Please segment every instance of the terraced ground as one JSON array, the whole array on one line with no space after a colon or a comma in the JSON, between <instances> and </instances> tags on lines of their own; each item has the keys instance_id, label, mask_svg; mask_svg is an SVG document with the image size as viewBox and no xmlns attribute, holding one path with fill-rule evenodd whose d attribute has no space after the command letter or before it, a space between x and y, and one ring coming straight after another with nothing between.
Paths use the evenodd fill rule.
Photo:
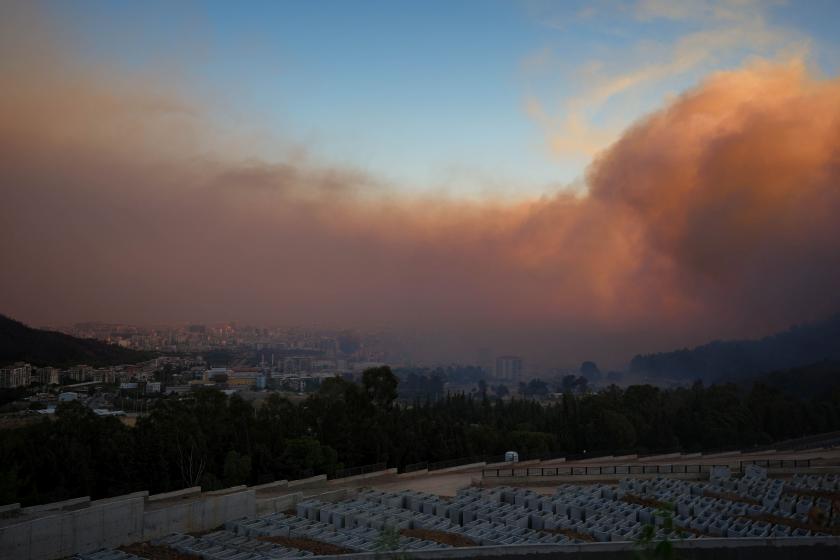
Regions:
<instances>
[{"instance_id":1,"label":"terraced ground","mask_svg":"<svg viewBox=\"0 0 840 560\"><path fill-rule=\"evenodd\" d=\"M231 521L222 529L203 535L173 534L152 542L76 556L76 560L183 560L197 558L208 560L266 560L279 558L322 557L356 552L407 551L433 550L453 547L544 544L584 544L592 542L628 542L639 538L645 525L654 526L657 537L685 539L756 537L766 538L840 535L840 475L796 475L789 481L768 478L759 468L744 476L701 482L670 479L623 479L617 484L559 485L551 495L542 495L530 489L507 487L462 489L452 498L411 490L392 492L362 488L353 497L337 502L304 499L291 511Z\"/></svg>"}]
</instances>

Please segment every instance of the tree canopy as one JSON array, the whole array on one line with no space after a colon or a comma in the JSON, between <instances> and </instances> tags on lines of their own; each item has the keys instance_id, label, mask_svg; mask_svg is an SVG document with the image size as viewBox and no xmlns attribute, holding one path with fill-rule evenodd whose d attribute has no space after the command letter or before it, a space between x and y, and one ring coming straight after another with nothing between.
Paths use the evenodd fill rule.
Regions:
<instances>
[{"instance_id":1,"label":"tree canopy","mask_svg":"<svg viewBox=\"0 0 840 560\"><path fill-rule=\"evenodd\" d=\"M807 398L788 394L763 380L750 387L729 384L708 387L699 382L690 387L667 390L644 384L623 389L613 386L593 394L564 393L559 401L500 400L494 390L474 395L452 394L407 404L396 401L397 380L387 367L365 371L359 384L339 378L326 379L319 389L298 404L272 393L258 408L236 395L230 396L213 389L201 389L184 398L161 399L131 428L113 417L100 417L77 402L61 403L53 420L45 418L31 425L0 431L0 503L20 502L28 505L87 495L98 498L140 490L161 492L197 485L209 490L237 484L253 484L324 473L330 475L342 468L382 463L397 467L420 462L433 462L518 451L522 458L598 452L680 450L693 451L747 446L840 429L840 393L836 386Z\"/></svg>"}]
</instances>

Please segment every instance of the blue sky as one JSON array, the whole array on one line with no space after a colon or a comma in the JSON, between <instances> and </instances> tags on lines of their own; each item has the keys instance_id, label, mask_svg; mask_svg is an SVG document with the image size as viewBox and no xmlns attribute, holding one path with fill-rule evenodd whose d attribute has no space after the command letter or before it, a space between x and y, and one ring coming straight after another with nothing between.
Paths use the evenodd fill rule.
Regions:
<instances>
[{"instance_id":1,"label":"blue sky","mask_svg":"<svg viewBox=\"0 0 840 560\"><path fill-rule=\"evenodd\" d=\"M627 125L716 70L739 67L752 57L780 58L798 52L825 74L837 74L836 22L840 20L840 2L821 0L783 3L675 2L644 1L558 2L445 1L147 2L79 1L50 3L50 7L89 59L130 72L171 75L189 94L211 99L225 125L258 132L265 141L250 142L244 155L273 160L288 145L300 146L320 162L355 167L409 191L444 189L459 195L474 196L491 192L512 196L534 196L580 181L589 160Z\"/></svg>"}]
</instances>

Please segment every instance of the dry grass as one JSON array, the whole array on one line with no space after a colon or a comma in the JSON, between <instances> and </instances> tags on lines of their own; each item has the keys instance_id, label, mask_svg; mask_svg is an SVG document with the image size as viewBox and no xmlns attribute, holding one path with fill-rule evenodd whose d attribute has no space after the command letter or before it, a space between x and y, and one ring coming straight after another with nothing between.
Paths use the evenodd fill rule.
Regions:
<instances>
[{"instance_id":1,"label":"dry grass","mask_svg":"<svg viewBox=\"0 0 840 560\"><path fill-rule=\"evenodd\" d=\"M683 527L674 525L674 532L678 533L686 533L698 536L699 537L711 537L715 538L716 536L711 533L699 530L689 527Z\"/></svg>"},{"instance_id":2,"label":"dry grass","mask_svg":"<svg viewBox=\"0 0 840 560\"><path fill-rule=\"evenodd\" d=\"M760 501L755 499L744 497L735 493L725 492L714 492L706 490L702 495L720 499L724 499L729 501L742 503L750 505L761 505Z\"/></svg>"},{"instance_id":3,"label":"dry grass","mask_svg":"<svg viewBox=\"0 0 840 560\"><path fill-rule=\"evenodd\" d=\"M646 498L631 494L626 494L621 499L623 502L642 506L671 511L674 506L670 503L658 500Z\"/></svg>"},{"instance_id":4,"label":"dry grass","mask_svg":"<svg viewBox=\"0 0 840 560\"><path fill-rule=\"evenodd\" d=\"M134 543L136 544L127 545L119 547L118 550L144 558L148 560L200 560L199 556L178 552L171 548L165 546L153 545L149 543Z\"/></svg>"},{"instance_id":5,"label":"dry grass","mask_svg":"<svg viewBox=\"0 0 840 560\"><path fill-rule=\"evenodd\" d=\"M840 492L834 491L823 490L803 489L785 485L784 490L786 494L791 494L799 496L803 496L819 498L827 498L835 502L840 501Z\"/></svg>"},{"instance_id":6,"label":"dry grass","mask_svg":"<svg viewBox=\"0 0 840 560\"><path fill-rule=\"evenodd\" d=\"M840 536L840 527L834 526L828 526L812 522L801 522L797 520L770 514L755 514L739 516L737 517L747 520L765 522L776 525L782 525L797 529L802 529L814 532L818 532L827 533L836 536Z\"/></svg>"},{"instance_id":7,"label":"dry grass","mask_svg":"<svg viewBox=\"0 0 840 560\"><path fill-rule=\"evenodd\" d=\"M334 555L349 554L355 551L336 545L310 539L297 537L267 536L262 537L256 537L257 540L278 544L285 547L312 552L317 555Z\"/></svg>"},{"instance_id":8,"label":"dry grass","mask_svg":"<svg viewBox=\"0 0 840 560\"><path fill-rule=\"evenodd\" d=\"M564 535L570 538L588 542L595 542L595 538L588 534L577 531L573 529L558 528L554 529L542 529L544 533L560 534Z\"/></svg>"},{"instance_id":9,"label":"dry grass","mask_svg":"<svg viewBox=\"0 0 840 560\"><path fill-rule=\"evenodd\" d=\"M479 545L471 539L463 535L456 534L440 531L421 529L401 529L399 533L403 536L432 541L455 547L471 547Z\"/></svg>"}]
</instances>

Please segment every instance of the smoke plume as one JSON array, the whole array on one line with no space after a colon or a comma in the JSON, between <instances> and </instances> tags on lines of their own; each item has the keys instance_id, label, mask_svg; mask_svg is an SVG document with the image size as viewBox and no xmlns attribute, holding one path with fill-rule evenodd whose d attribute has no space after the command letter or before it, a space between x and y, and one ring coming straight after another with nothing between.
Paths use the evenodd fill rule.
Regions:
<instances>
[{"instance_id":1,"label":"smoke plume","mask_svg":"<svg viewBox=\"0 0 840 560\"><path fill-rule=\"evenodd\" d=\"M589 357L620 362L633 353L704 341L709 336L755 335L837 310L840 292L840 81L812 76L801 61L762 63L713 76L631 127L589 166L585 195L565 193L519 203L490 200L478 202L437 195L409 195L365 172L316 164L290 154L273 163L224 156L224 137L202 103L168 91L165 82L121 76L109 68L87 68L41 38L4 29L2 35L4 87L0 89L0 250L5 268L0 278L0 311L33 324L98 320L143 322L240 320L262 324L314 324L367 327L388 326L413 332L425 357L471 359L478 347L525 354L545 363L573 363Z\"/></svg>"}]
</instances>

